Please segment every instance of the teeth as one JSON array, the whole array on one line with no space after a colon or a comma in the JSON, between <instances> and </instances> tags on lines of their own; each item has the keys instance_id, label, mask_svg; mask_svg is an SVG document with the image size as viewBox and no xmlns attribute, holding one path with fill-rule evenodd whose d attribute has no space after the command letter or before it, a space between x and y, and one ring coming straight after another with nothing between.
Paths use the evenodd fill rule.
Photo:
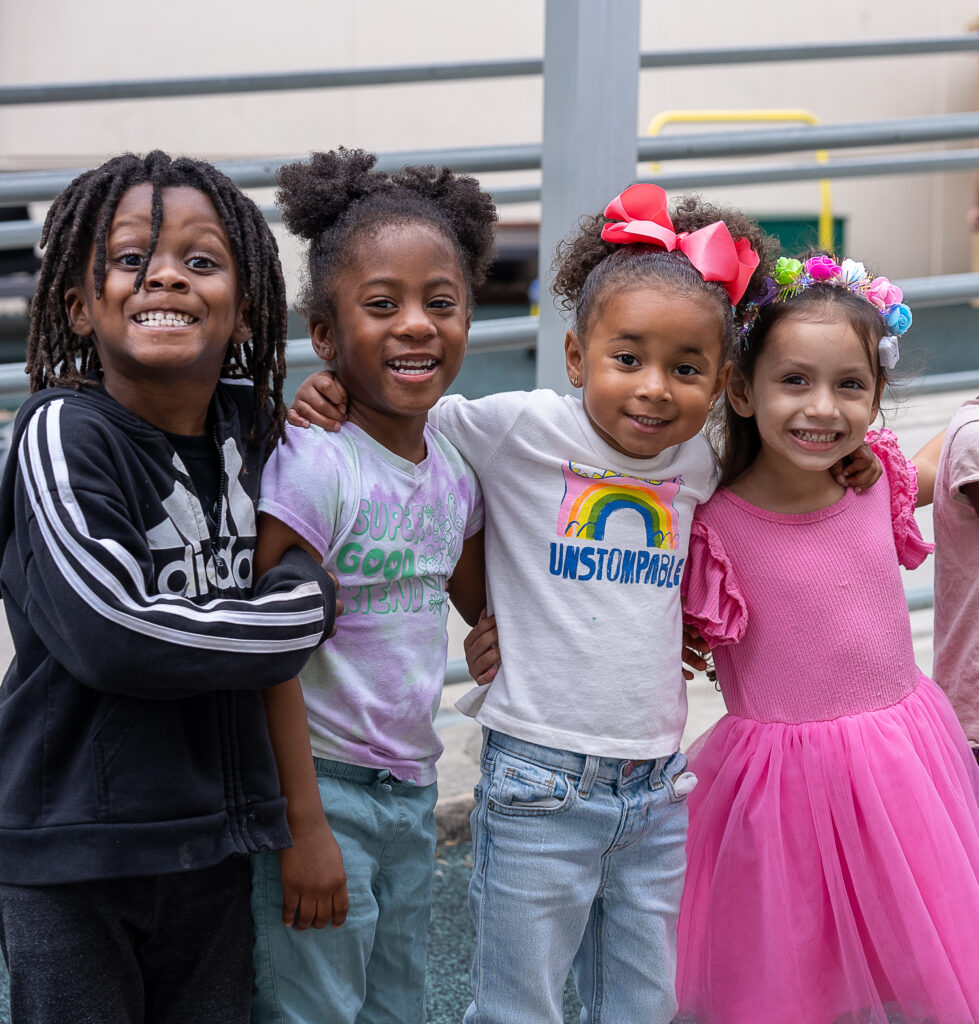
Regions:
<instances>
[{"instance_id":1,"label":"teeth","mask_svg":"<svg viewBox=\"0 0 979 1024\"><path fill-rule=\"evenodd\" d=\"M398 372L404 374L423 374L428 372L437 365L437 361L433 358L426 359L396 359L391 361L389 365Z\"/></svg>"},{"instance_id":2,"label":"teeth","mask_svg":"<svg viewBox=\"0 0 979 1024\"><path fill-rule=\"evenodd\" d=\"M191 315L172 311L148 311L135 314L134 318L138 323L165 326L186 326L196 319Z\"/></svg>"},{"instance_id":3,"label":"teeth","mask_svg":"<svg viewBox=\"0 0 979 1024\"><path fill-rule=\"evenodd\" d=\"M664 422L662 419L646 417L637 415L634 415L632 418L642 425L652 426L660 424Z\"/></svg>"},{"instance_id":4,"label":"teeth","mask_svg":"<svg viewBox=\"0 0 979 1024\"><path fill-rule=\"evenodd\" d=\"M829 433L819 433L804 431L793 431L794 435L804 441L812 443L826 443L834 441L838 438L839 434L835 432Z\"/></svg>"}]
</instances>

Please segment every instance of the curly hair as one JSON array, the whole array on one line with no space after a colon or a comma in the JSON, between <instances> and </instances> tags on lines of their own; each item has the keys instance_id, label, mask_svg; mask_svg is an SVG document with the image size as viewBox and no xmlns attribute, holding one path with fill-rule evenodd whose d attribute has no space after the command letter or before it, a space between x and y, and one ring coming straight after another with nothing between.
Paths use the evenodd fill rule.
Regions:
<instances>
[{"instance_id":1,"label":"curly hair","mask_svg":"<svg viewBox=\"0 0 979 1024\"><path fill-rule=\"evenodd\" d=\"M891 378L878 357L878 345L888 331L876 307L867 300L846 288L827 283L813 283L791 298L762 306L734 357L733 375L750 383L758 360L775 326L787 320L845 322L851 327L863 345L876 379L875 402L879 403L884 388ZM755 418L739 416L729 402L725 402L720 416L711 429L711 440L719 456L722 484L728 484L736 479L752 464L761 448L761 440ZM814 255L830 255L821 251L803 254L803 261Z\"/></svg>"},{"instance_id":2,"label":"curly hair","mask_svg":"<svg viewBox=\"0 0 979 1024\"><path fill-rule=\"evenodd\" d=\"M106 241L119 200L132 186L152 185L151 230L149 244L134 282L134 293L142 286L158 241L164 212L162 190L169 187L190 187L209 197L228 235L236 263L240 290L249 304L251 339L241 346L229 345L222 375L254 381L254 424L250 439L271 445L284 434L285 406L282 397L288 310L277 245L260 210L229 178L209 163L184 157L174 159L158 149L143 157L132 154L118 156L76 177L52 203L42 231L43 258L31 311L27 343L27 367L32 392L56 385L82 389L95 383L90 375L101 366L92 338L73 333L63 299L68 289L80 283L92 255L95 296L100 298L106 279Z\"/></svg>"},{"instance_id":3,"label":"curly hair","mask_svg":"<svg viewBox=\"0 0 979 1024\"><path fill-rule=\"evenodd\" d=\"M276 198L283 210L283 220L289 230L309 243L305 279L297 307L309 319L329 318L334 312L333 291L338 273L354 259L357 242L384 225L422 222L434 226L454 246L462 270L471 306L475 288L483 281L492 259L496 213L491 197L472 176L454 174L448 167L407 166L395 174L374 170L377 157L362 150L340 148L334 151L313 154L310 160L289 164L278 170Z\"/></svg>"},{"instance_id":4,"label":"curly hair","mask_svg":"<svg viewBox=\"0 0 979 1024\"><path fill-rule=\"evenodd\" d=\"M554 275L552 291L564 309L572 314L575 332L585 339L593 315L613 288L632 287L638 284L659 283L683 294L700 294L716 305L724 325L723 342L725 361L733 357L741 318L753 292L760 290L764 278L769 274L777 243L762 232L758 224L739 211L706 203L697 194L679 197L672 206L671 219L677 233L694 231L719 220L724 221L733 238L747 238L761 259L740 302L733 308L725 289L717 282L705 281L682 252L644 244L618 244L602 240L602 226L612 221L603 214L583 218L575 231L558 245L552 268Z\"/></svg>"}]
</instances>

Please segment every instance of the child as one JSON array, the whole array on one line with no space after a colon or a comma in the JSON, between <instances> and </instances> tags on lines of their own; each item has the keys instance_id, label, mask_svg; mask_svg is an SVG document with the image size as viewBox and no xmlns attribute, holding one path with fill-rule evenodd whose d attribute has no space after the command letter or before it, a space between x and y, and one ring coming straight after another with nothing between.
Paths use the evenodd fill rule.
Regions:
<instances>
[{"instance_id":1,"label":"child","mask_svg":"<svg viewBox=\"0 0 979 1024\"><path fill-rule=\"evenodd\" d=\"M934 678L948 694L975 754L979 760L979 593L977 558L979 554L979 402L978 398L965 402L955 414L945 432L940 454L934 497L933 516L935 536Z\"/></svg>"},{"instance_id":2,"label":"child","mask_svg":"<svg viewBox=\"0 0 979 1024\"><path fill-rule=\"evenodd\" d=\"M690 801L689 864L679 923L678 994L682 1019L712 1024L841 1024L930 1021L951 1024L979 1020L979 816L976 766L945 695L916 668L898 562L914 568L928 552L914 522L915 474L887 430L871 434L871 444L885 467L884 477L859 498L844 490L827 470L865 432L877 414L887 372L897 360L897 337L911 320L897 287L865 273L864 265L819 254L806 262L778 261L771 299L747 323L729 386L722 451L722 486L696 516L684 584L685 614L710 642L728 713L701 742L690 766L701 781Z\"/></svg>"},{"instance_id":3,"label":"child","mask_svg":"<svg viewBox=\"0 0 979 1024\"><path fill-rule=\"evenodd\" d=\"M287 846L289 838L260 690L296 671L333 628L334 584L313 559L295 550L252 589L256 494L267 443L280 436L285 419L280 392L287 309L274 240L256 206L210 164L156 153L120 156L76 178L51 206L43 233L44 256L29 329L28 364L34 396L20 409L2 484L0 586L16 653L0 689L0 941L9 969L14 1024L72 1021L247 1022L251 985L250 853Z\"/></svg>"},{"instance_id":4,"label":"child","mask_svg":"<svg viewBox=\"0 0 979 1024\"><path fill-rule=\"evenodd\" d=\"M661 188L637 184L616 197L603 214L588 219L559 253L556 290L575 314L565 342L567 372L583 400L546 391L496 395L470 402L454 396L439 403L430 418L470 460L483 486L487 512L486 547L489 600L508 659L491 684L473 691L461 704L484 725L483 773L473 816L474 868L469 901L477 934L468 1022L560 1023L563 988L571 966L588 1018L642 1024L671 1021L674 1010L675 925L683 879L688 775L678 748L685 719L679 590L693 509L714 490L716 462L701 429L729 374L727 350L734 337L732 303L740 302L759 262L762 234L747 218L686 198L670 217ZM329 405L307 383L293 408L309 418Z\"/></svg>"},{"instance_id":5,"label":"child","mask_svg":"<svg viewBox=\"0 0 979 1024\"><path fill-rule=\"evenodd\" d=\"M457 375L465 353L474 291L490 263L496 214L490 198L474 179L420 166L393 175L373 170L373 155L340 149L281 169L278 196L288 228L309 241L307 280L302 300L317 354L332 365L349 398L349 420L338 433L295 430L272 456L263 476L259 557L264 566L298 543L338 575L347 617L327 657L314 656L301 679L270 692L267 708L296 846L281 856L258 858L254 874L257 991L254 1021L425 1022L425 964L434 868L436 761L443 748L433 724L445 671L447 592L471 622L486 600L482 569L482 504L474 474L459 454L426 420L429 410ZM338 930L303 931L330 923Z\"/></svg>"}]
</instances>

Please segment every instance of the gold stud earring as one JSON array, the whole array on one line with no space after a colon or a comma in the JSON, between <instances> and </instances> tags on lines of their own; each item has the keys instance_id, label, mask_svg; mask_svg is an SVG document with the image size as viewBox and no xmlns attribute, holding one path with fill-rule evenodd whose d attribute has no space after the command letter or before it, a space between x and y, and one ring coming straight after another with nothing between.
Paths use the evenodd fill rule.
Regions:
<instances>
[{"instance_id":1,"label":"gold stud earring","mask_svg":"<svg viewBox=\"0 0 979 1024\"><path fill-rule=\"evenodd\" d=\"M576 388L580 387L580 379L577 375L570 378L570 382L572 387Z\"/></svg>"},{"instance_id":2,"label":"gold stud earring","mask_svg":"<svg viewBox=\"0 0 979 1024\"><path fill-rule=\"evenodd\" d=\"M708 410L711 411L714 409L716 403L716 399L712 398L709 403Z\"/></svg>"}]
</instances>

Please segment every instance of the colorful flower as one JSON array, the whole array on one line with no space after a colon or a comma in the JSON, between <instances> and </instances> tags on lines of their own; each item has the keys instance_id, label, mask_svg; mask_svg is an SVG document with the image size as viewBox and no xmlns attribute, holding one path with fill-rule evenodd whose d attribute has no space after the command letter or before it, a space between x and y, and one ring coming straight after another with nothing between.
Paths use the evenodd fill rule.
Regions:
<instances>
[{"instance_id":1,"label":"colorful flower","mask_svg":"<svg viewBox=\"0 0 979 1024\"><path fill-rule=\"evenodd\" d=\"M864 293L869 300L880 310L885 310L891 305L902 302L903 292L899 287L893 284L885 277L878 277L873 280Z\"/></svg>"},{"instance_id":2,"label":"colorful flower","mask_svg":"<svg viewBox=\"0 0 979 1024\"><path fill-rule=\"evenodd\" d=\"M900 302L889 306L884 312L883 317L889 328L897 335L903 335L910 327L912 323L912 313L908 306Z\"/></svg>"},{"instance_id":3,"label":"colorful flower","mask_svg":"<svg viewBox=\"0 0 979 1024\"><path fill-rule=\"evenodd\" d=\"M861 262L855 261L849 258L845 258L840 265L840 275L844 283L849 285L853 285L858 283L868 276L865 265Z\"/></svg>"},{"instance_id":4,"label":"colorful flower","mask_svg":"<svg viewBox=\"0 0 979 1024\"><path fill-rule=\"evenodd\" d=\"M827 284L845 288L854 295L865 299L875 307L890 333L880 344L881 365L890 368L896 364L898 356L897 337L907 331L912 323L912 312L903 302L903 291L885 277L871 278L863 263L847 258L837 261L834 256L824 253L809 257L804 263L797 259L782 257L776 261L772 278L767 278L757 286L743 314L740 332L743 347L747 348L751 331L758 314L758 307L774 302L787 301L816 284Z\"/></svg>"},{"instance_id":5,"label":"colorful flower","mask_svg":"<svg viewBox=\"0 0 979 1024\"><path fill-rule=\"evenodd\" d=\"M794 284L800 275L803 269L803 265L799 260L785 257L780 257L776 262L773 274L775 282L782 287L790 286Z\"/></svg>"},{"instance_id":6,"label":"colorful flower","mask_svg":"<svg viewBox=\"0 0 979 1024\"><path fill-rule=\"evenodd\" d=\"M831 257L827 255L817 255L810 258L805 262L804 271L815 281L828 281L838 277L841 271L840 265Z\"/></svg>"},{"instance_id":7,"label":"colorful flower","mask_svg":"<svg viewBox=\"0 0 979 1024\"><path fill-rule=\"evenodd\" d=\"M771 277L764 277L758 286L751 300L753 304L760 307L770 304L776 297L780 288Z\"/></svg>"}]
</instances>

